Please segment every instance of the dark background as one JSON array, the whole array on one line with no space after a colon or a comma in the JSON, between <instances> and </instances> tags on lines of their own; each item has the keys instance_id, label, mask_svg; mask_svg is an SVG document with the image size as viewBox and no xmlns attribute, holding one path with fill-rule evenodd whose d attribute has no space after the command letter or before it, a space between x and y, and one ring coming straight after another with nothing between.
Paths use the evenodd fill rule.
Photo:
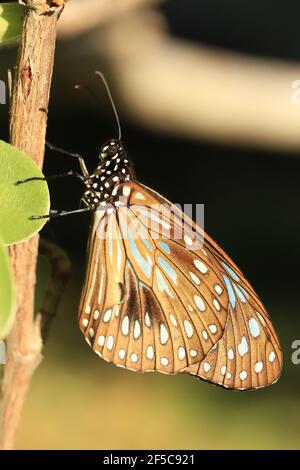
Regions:
<instances>
[{"instance_id":1,"label":"dark background","mask_svg":"<svg viewBox=\"0 0 300 470\"><path fill-rule=\"evenodd\" d=\"M82 340L76 324L76 312L84 270L84 259L89 220L87 215L73 216L52 221L42 230L42 236L56 242L66 250L74 264L74 273L45 353L46 358L35 379L27 408L19 444L21 448L85 447L164 448L294 448L299 446L300 428L300 367L291 363L291 342L300 337L299 274L300 247L299 192L300 159L298 154L221 145L155 133L133 124L125 117L116 97L123 128L123 140L135 164L138 179L176 203L205 203L205 228L247 275L268 309L282 343L285 363L282 378L275 386L256 392L242 394L227 392L186 377L167 377L157 374L138 376L104 363L92 355ZM160 8L168 22L172 35L197 43L206 44L257 56L300 61L300 2L272 0L245 2L234 0L221 1L173 0L165 2ZM77 37L66 42L59 40L49 113L48 140L54 144L83 154L91 171L97 164L97 154L102 143L114 134L112 110L105 103L104 91L95 81L94 90L99 96L99 106L84 93L76 93L72 87L77 81L76 70L63 70L64 54L78 43ZM81 195L81 183L76 180L50 182L52 209L77 209ZM44 172L49 175L77 168L77 162L70 158L47 151ZM0 138L7 139L7 107L1 106ZM14 66L15 48L3 51L6 66ZM46 262L41 262L38 289L42 290L47 274ZM1 68L0 78L5 77L5 70ZM70 97L63 106L65 93Z\"/></svg>"}]
</instances>

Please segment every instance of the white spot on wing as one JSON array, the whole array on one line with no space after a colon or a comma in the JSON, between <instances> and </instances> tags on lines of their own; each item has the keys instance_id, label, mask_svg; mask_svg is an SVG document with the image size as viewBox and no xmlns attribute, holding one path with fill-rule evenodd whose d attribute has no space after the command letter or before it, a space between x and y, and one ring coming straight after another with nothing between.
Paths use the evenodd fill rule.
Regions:
<instances>
[{"instance_id":1,"label":"white spot on wing","mask_svg":"<svg viewBox=\"0 0 300 470\"><path fill-rule=\"evenodd\" d=\"M151 323L149 314L148 313L147 311L145 314L145 322L146 326L151 327Z\"/></svg>"},{"instance_id":2,"label":"white spot on wing","mask_svg":"<svg viewBox=\"0 0 300 470\"><path fill-rule=\"evenodd\" d=\"M204 330L202 331L202 335L205 341L206 340L208 339L208 334L206 330Z\"/></svg>"},{"instance_id":3,"label":"white spot on wing","mask_svg":"<svg viewBox=\"0 0 300 470\"><path fill-rule=\"evenodd\" d=\"M138 358L137 354L133 353L131 355L131 361L134 363L138 362Z\"/></svg>"},{"instance_id":4,"label":"white spot on wing","mask_svg":"<svg viewBox=\"0 0 300 470\"><path fill-rule=\"evenodd\" d=\"M193 336L193 331L194 333L193 327L190 321L186 320L184 320L184 327L187 337L190 338Z\"/></svg>"},{"instance_id":5,"label":"white spot on wing","mask_svg":"<svg viewBox=\"0 0 300 470\"><path fill-rule=\"evenodd\" d=\"M112 335L110 335L107 340L106 346L108 350L112 350L114 343L114 339Z\"/></svg>"},{"instance_id":6,"label":"white spot on wing","mask_svg":"<svg viewBox=\"0 0 300 470\"><path fill-rule=\"evenodd\" d=\"M118 354L120 359L123 360L125 358L126 352L124 349L120 349Z\"/></svg>"},{"instance_id":7,"label":"white spot on wing","mask_svg":"<svg viewBox=\"0 0 300 470\"><path fill-rule=\"evenodd\" d=\"M194 295L194 300L196 305L199 310L203 312L204 310L205 312L205 304L202 298L198 295Z\"/></svg>"},{"instance_id":8,"label":"white spot on wing","mask_svg":"<svg viewBox=\"0 0 300 470\"><path fill-rule=\"evenodd\" d=\"M179 360L183 360L184 359L186 354L185 349L185 348L181 346L181 347L178 348L178 354Z\"/></svg>"},{"instance_id":9,"label":"white spot on wing","mask_svg":"<svg viewBox=\"0 0 300 470\"><path fill-rule=\"evenodd\" d=\"M269 361L272 363L275 359L276 356L274 351L271 351L269 355Z\"/></svg>"},{"instance_id":10,"label":"white spot on wing","mask_svg":"<svg viewBox=\"0 0 300 470\"><path fill-rule=\"evenodd\" d=\"M239 375L241 381L245 380L246 379L248 375L246 371L244 369Z\"/></svg>"},{"instance_id":11,"label":"white spot on wing","mask_svg":"<svg viewBox=\"0 0 300 470\"><path fill-rule=\"evenodd\" d=\"M154 356L154 350L152 345L150 345L147 347L146 354L147 359L152 360Z\"/></svg>"},{"instance_id":12,"label":"white spot on wing","mask_svg":"<svg viewBox=\"0 0 300 470\"><path fill-rule=\"evenodd\" d=\"M217 284L216 283L214 290L215 288L216 293L220 295L222 294L223 290L221 286Z\"/></svg>"},{"instance_id":13,"label":"white spot on wing","mask_svg":"<svg viewBox=\"0 0 300 470\"><path fill-rule=\"evenodd\" d=\"M99 317L99 311L97 310L95 310L93 316L94 320L97 320Z\"/></svg>"},{"instance_id":14,"label":"white spot on wing","mask_svg":"<svg viewBox=\"0 0 300 470\"><path fill-rule=\"evenodd\" d=\"M203 274L207 273L208 269L205 264L201 261L197 259L195 261L194 259L194 264L199 271Z\"/></svg>"},{"instance_id":15,"label":"white spot on wing","mask_svg":"<svg viewBox=\"0 0 300 470\"><path fill-rule=\"evenodd\" d=\"M161 323L160 328L160 341L163 345L167 343L169 336L168 331L163 323L162 325Z\"/></svg>"},{"instance_id":16,"label":"white spot on wing","mask_svg":"<svg viewBox=\"0 0 300 470\"><path fill-rule=\"evenodd\" d=\"M162 366L166 366L164 367L168 366L169 363L168 358L164 357L162 357L160 361Z\"/></svg>"},{"instance_id":17,"label":"white spot on wing","mask_svg":"<svg viewBox=\"0 0 300 470\"><path fill-rule=\"evenodd\" d=\"M103 320L106 324L110 319L112 314L112 310L110 309L106 311L103 318Z\"/></svg>"},{"instance_id":18,"label":"white spot on wing","mask_svg":"<svg viewBox=\"0 0 300 470\"><path fill-rule=\"evenodd\" d=\"M260 373L263 369L263 365L262 361L260 361L256 363L255 366L255 371L256 373Z\"/></svg>"},{"instance_id":19,"label":"white spot on wing","mask_svg":"<svg viewBox=\"0 0 300 470\"><path fill-rule=\"evenodd\" d=\"M248 353L248 344L247 340L245 336L243 336L241 341L238 346L238 350L241 357Z\"/></svg>"},{"instance_id":20,"label":"white spot on wing","mask_svg":"<svg viewBox=\"0 0 300 470\"><path fill-rule=\"evenodd\" d=\"M122 325L121 330L123 334L123 335L127 336L129 332L129 317L127 316L125 316L122 322Z\"/></svg>"},{"instance_id":21,"label":"white spot on wing","mask_svg":"<svg viewBox=\"0 0 300 470\"><path fill-rule=\"evenodd\" d=\"M233 360L234 358L234 352L232 348L231 347L228 351L228 354L227 352L228 359Z\"/></svg>"},{"instance_id":22,"label":"white spot on wing","mask_svg":"<svg viewBox=\"0 0 300 470\"><path fill-rule=\"evenodd\" d=\"M102 335L98 337L98 342L99 346L103 346L105 342L105 336Z\"/></svg>"},{"instance_id":23,"label":"white spot on wing","mask_svg":"<svg viewBox=\"0 0 300 470\"><path fill-rule=\"evenodd\" d=\"M213 304L217 311L220 311L221 308L219 303L217 299L213 299Z\"/></svg>"},{"instance_id":24,"label":"white spot on wing","mask_svg":"<svg viewBox=\"0 0 300 470\"><path fill-rule=\"evenodd\" d=\"M89 334L91 337L92 338L93 338L95 333L94 334L94 329L92 328L89 329Z\"/></svg>"},{"instance_id":25,"label":"white spot on wing","mask_svg":"<svg viewBox=\"0 0 300 470\"><path fill-rule=\"evenodd\" d=\"M260 332L260 330L259 325L257 321L253 316L251 319L250 317L249 324L250 332L253 337L256 338L259 336Z\"/></svg>"},{"instance_id":26,"label":"white spot on wing","mask_svg":"<svg viewBox=\"0 0 300 470\"><path fill-rule=\"evenodd\" d=\"M134 339L138 339L141 333L141 331L140 324L138 320L135 321L134 330Z\"/></svg>"},{"instance_id":27,"label":"white spot on wing","mask_svg":"<svg viewBox=\"0 0 300 470\"><path fill-rule=\"evenodd\" d=\"M209 372L210 368L211 370L211 366L208 362L204 362L203 367L203 368L206 373Z\"/></svg>"},{"instance_id":28,"label":"white spot on wing","mask_svg":"<svg viewBox=\"0 0 300 470\"><path fill-rule=\"evenodd\" d=\"M193 280L195 284L200 285L201 282L199 278L192 272L189 273L192 280Z\"/></svg>"},{"instance_id":29,"label":"white spot on wing","mask_svg":"<svg viewBox=\"0 0 300 470\"><path fill-rule=\"evenodd\" d=\"M89 320L87 319L83 319L82 321L82 325L85 327L87 327L89 322Z\"/></svg>"},{"instance_id":30,"label":"white spot on wing","mask_svg":"<svg viewBox=\"0 0 300 470\"><path fill-rule=\"evenodd\" d=\"M214 334L217 332L217 326L214 324L210 324L212 325L208 325L210 326L208 327L211 333Z\"/></svg>"},{"instance_id":31,"label":"white spot on wing","mask_svg":"<svg viewBox=\"0 0 300 470\"><path fill-rule=\"evenodd\" d=\"M193 245L193 241L192 240L189 236L185 235L184 238L184 242L185 240L186 245L191 246Z\"/></svg>"}]
</instances>

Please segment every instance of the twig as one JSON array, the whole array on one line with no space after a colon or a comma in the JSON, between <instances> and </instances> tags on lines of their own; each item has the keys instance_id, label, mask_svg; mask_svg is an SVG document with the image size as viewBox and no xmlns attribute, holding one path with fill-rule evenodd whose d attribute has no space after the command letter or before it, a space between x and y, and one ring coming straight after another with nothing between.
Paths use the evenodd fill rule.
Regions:
<instances>
[{"instance_id":1,"label":"twig","mask_svg":"<svg viewBox=\"0 0 300 470\"><path fill-rule=\"evenodd\" d=\"M71 274L71 263L66 253L55 244L44 239L40 239L40 248L39 253L47 258L51 265L51 277L47 287L46 293L45 293L39 315L41 319L41 335L44 344L48 336L51 324L56 315L58 307L67 283Z\"/></svg>"},{"instance_id":2,"label":"twig","mask_svg":"<svg viewBox=\"0 0 300 470\"><path fill-rule=\"evenodd\" d=\"M26 153L41 167L43 163L48 104L53 67L57 21L62 11L62 7L57 8L54 0L27 0L23 2L28 6L24 21L18 56L16 76L14 82L10 121L10 137L11 143ZM9 449L13 448L27 392L31 378L42 357L41 317L34 318L34 294L38 245L38 237L35 236L28 241L10 248L11 262L18 293L16 319L7 342L7 363L5 367L1 390L0 431L0 449Z\"/></svg>"}]
</instances>

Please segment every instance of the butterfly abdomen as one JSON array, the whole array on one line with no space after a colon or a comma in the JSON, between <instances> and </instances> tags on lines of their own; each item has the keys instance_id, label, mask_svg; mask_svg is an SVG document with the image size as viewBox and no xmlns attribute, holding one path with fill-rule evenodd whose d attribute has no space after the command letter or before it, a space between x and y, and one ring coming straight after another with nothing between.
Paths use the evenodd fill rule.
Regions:
<instances>
[{"instance_id":1,"label":"butterfly abdomen","mask_svg":"<svg viewBox=\"0 0 300 470\"><path fill-rule=\"evenodd\" d=\"M102 202L111 203L114 195L114 189L121 183L132 180L134 176L133 166L129 159L126 151L123 146L121 141L113 139L103 145L100 150L100 163L92 174L85 180L86 190L82 199L86 205L96 207Z\"/></svg>"}]
</instances>

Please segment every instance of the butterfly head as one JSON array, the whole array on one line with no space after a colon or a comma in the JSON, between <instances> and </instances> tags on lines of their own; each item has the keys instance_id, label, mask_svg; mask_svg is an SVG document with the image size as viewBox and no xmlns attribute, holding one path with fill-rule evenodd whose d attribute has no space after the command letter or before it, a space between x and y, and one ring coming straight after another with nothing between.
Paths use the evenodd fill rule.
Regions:
<instances>
[{"instance_id":1,"label":"butterfly head","mask_svg":"<svg viewBox=\"0 0 300 470\"><path fill-rule=\"evenodd\" d=\"M117 139L110 139L110 140L105 143L105 144L101 146L99 154L100 161L101 160L117 159L119 155L121 155L124 151L124 149L121 140Z\"/></svg>"},{"instance_id":2,"label":"butterfly head","mask_svg":"<svg viewBox=\"0 0 300 470\"><path fill-rule=\"evenodd\" d=\"M109 203L114 203L115 188L120 184L134 179L134 172L132 164L129 159L120 139L109 139L100 149L99 155L100 163L92 174L85 180L86 190L83 196L82 200L84 204L96 209L102 202Z\"/></svg>"}]
</instances>

